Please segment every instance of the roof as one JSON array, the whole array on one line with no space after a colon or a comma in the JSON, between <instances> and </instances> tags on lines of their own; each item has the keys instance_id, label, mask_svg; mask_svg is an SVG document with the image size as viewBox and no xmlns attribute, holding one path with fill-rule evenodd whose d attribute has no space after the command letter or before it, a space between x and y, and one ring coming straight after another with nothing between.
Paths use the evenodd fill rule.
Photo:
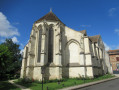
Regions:
<instances>
[{"instance_id":1,"label":"roof","mask_svg":"<svg viewBox=\"0 0 119 90\"><path fill-rule=\"evenodd\" d=\"M94 36L90 36L89 39L93 42L98 42L98 41L100 37L100 35L96 35Z\"/></svg>"},{"instance_id":2,"label":"roof","mask_svg":"<svg viewBox=\"0 0 119 90\"><path fill-rule=\"evenodd\" d=\"M81 33L85 35L87 35L86 30L81 30L83 31L78 31Z\"/></svg>"},{"instance_id":3,"label":"roof","mask_svg":"<svg viewBox=\"0 0 119 90\"><path fill-rule=\"evenodd\" d=\"M41 21L44 20L56 21L60 21L62 23L60 19L51 11L44 16L35 22L36 23Z\"/></svg>"},{"instance_id":4,"label":"roof","mask_svg":"<svg viewBox=\"0 0 119 90\"><path fill-rule=\"evenodd\" d=\"M119 54L119 49L115 49L117 50L109 50L108 53L111 54Z\"/></svg>"}]
</instances>

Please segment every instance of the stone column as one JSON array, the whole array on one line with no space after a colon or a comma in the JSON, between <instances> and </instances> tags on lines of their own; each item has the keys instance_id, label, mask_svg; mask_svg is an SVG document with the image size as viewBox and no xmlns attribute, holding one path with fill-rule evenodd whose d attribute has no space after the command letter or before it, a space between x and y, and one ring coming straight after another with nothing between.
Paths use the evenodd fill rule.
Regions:
<instances>
[{"instance_id":1,"label":"stone column","mask_svg":"<svg viewBox=\"0 0 119 90\"><path fill-rule=\"evenodd\" d=\"M35 61L34 62L36 66L37 64L39 59L38 56L39 52L38 52L39 40L39 30L37 30L36 32L36 36L35 49Z\"/></svg>"},{"instance_id":2,"label":"stone column","mask_svg":"<svg viewBox=\"0 0 119 90\"><path fill-rule=\"evenodd\" d=\"M93 52L93 56L96 56L95 47L94 43L92 43Z\"/></svg>"},{"instance_id":3,"label":"stone column","mask_svg":"<svg viewBox=\"0 0 119 90\"><path fill-rule=\"evenodd\" d=\"M26 77L25 76L26 70L27 60L26 62L27 58L27 52L28 54L27 50L28 52L28 47L25 46L24 50L22 63L21 72L20 78Z\"/></svg>"},{"instance_id":4,"label":"stone column","mask_svg":"<svg viewBox=\"0 0 119 90\"><path fill-rule=\"evenodd\" d=\"M80 52L80 65L83 66L84 72L85 73L82 72L85 77L87 76L86 73L86 62L84 52Z\"/></svg>"},{"instance_id":5,"label":"stone column","mask_svg":"<svg viewBox=\"0 0 119 90\"><path fill-rule=\"evenodd\" d=\"M32 78L33 76L34 63L35 55L34 51L35 49L35 37L32 33L28 44L29 53L28 51L28 57L27 66L26 75L28 78Z\"/></svg>"},{"instance_id":6,"label":"stone column","mask_svg":"<svg viewBox=\"0 0 119 90\"><path fill-rule=\"evenodd\" d=\"M56 57L55 63L56 65L61 66L61 36L60 29L58 29L56 34L55 41L55 59Z\"/></svg>"},{"instance_id":7,"label":"stone column","mask_svg":"<svg viewBox=\"0 0 119 90\"><path fill-rule=\"evenodd\" d=\"M100 59L99 56L99 48L96 46L97 57L98 61Z\"/></svg>"},{"instance_id":8,"label":"stone column","mask_svg":"<svg viewBox=\"0 0 119 90\"><path fill-rule=\"evenodd\" d=\"M41 46L41 54L40 52L41 56L41 62L40 60L41 65L44 65L45 63L46 50L46 45L45 44L46 40L45 42L46 38L46 29L44 25L42 29L42 33Z\"/></svg>"},{"instance_id":9,"label":"stone column","mask_svg":"<svg viewBox=\"0 0 119 90\"><path fill-rule=\"evenodd\" d=\"M102 54L103 56L101 48L99 48L100 58L101 59L103 59Z\"/></svg>"},{"instance_id":10,"label":"stone column","mask_svg":"<svg viewBox=\"0 0 119 90\"><path fill-rule=\"evenodd\" d=\"M87 76L93 78L94 76L93 71L92 58L90 50L90 42L88 37L86 35L84 38L84 44L85 52L86 62L87 72Z\"/></svg>"},{"instance_id":11,"label":"stone column","mask_svg":"<svg viewBox=\"0 0 119 90\"><path fill-rule=\"evenodd\" d=\"M62 64L62 61L61 63L62 58L61 53L61 44L62 38L61 33L60 26L54 26L55 33L53 34L55 34L54 37L54 46L55 50L54 48L55 52L55 56L54 63L56 65L57 75L58 79L61 79L62 77L62 66L61 68Z\"/></svg>"}]
</instances>

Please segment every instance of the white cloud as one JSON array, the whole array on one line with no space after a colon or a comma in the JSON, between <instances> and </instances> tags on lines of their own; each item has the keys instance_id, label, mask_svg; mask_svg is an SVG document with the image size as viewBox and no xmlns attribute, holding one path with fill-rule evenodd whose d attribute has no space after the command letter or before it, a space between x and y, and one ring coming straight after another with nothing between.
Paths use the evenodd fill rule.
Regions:
<instances>
[{"instance_id":1,"label":"white cloud","mask_svg":"<svg viewBox=\"0 0 119 90\"><path fill-rule=\"evenodd\" d=\"M111 47L104 42L103 41L105 48L106 52L107 51L111 49Z\"/></svg>"},{"instance_id":2,"label":"white cloud","mask_svg":"<svg viewBox=\"0 0 119 90\"><path fill-rule=\"evenodd\" d=\"M116 10L118 9L115 8L110 8L108 12L109 12L109 16L113 16L114 15Z\"/></svg>"},{"instance_id":3,"label":"white cloud","mask_svg":"<svg viewBox=\"0 0 119 90\"><path fill-rule=\"evenodd\" d=\"M114 31L119 35L119 29L115 29Z\"/></svg>"},{"instance_id":4,"label":"white cloud","mask_svg":"<svg viewBox=\"0 0 119 90\"><path fill-rule=\"evenodd\" d=\"M24 50L23 48L20 52L20 54L23 54Z\"/></svg>"},{"instance_id":5,"label":"white cloud","mask_svg":"<svg viewBox=\"0 0 119 90\"><path fill-rule=\"evenodd\" d=\"M16 37L13 37L12 40L14 43L18 43L19 42Z\"/></svg>"},{"instance_id":6,"label":"white cloud","mask_svg":"<svg viewBox=\"0 0 119 90\"><path fill-rule=\"evenodd\" d=\"M8 21L6 16L1 12L0 13L0 36L3 37L10 37L15 35L18 36L20 35L17 28L11 25L9 21Z\"/></svg>"}]
</instances>

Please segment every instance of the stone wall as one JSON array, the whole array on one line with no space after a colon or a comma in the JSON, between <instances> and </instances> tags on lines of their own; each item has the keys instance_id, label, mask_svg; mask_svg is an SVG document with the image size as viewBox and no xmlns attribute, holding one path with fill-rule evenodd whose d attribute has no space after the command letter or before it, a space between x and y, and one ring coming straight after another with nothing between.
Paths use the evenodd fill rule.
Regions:
<instances>
[{"instance_id":1,"label":"stone wall","mask_svg":"<svg viewBox=\"0 0 119 90\"><path fill-rule=\"evenodd\" d=\"M30 39L24 50L24 54L22 64L21 74L21 78L25 77L32 78L36 80L41 80L43 76L44 79L60 79L63 77L75 78L76 77L88 77L92 78L96 75L101 75L104 73L101 71L105 70L105 67L103 67L105 63L102 61L104 61L103 54L102 50L104 49L103 44L101 41L101 39L99 39L99 42L95 43L90 40L88 36L86 36L78 31L76 31L68 27L61 23L57 22L46 21L42 21L42 22L34 24L31 32ZM45 71L44 75L41 74L41 67L45 67ZM51 29L53 33L51 37L48 36L50 36L49 33ZM50 42L49 41L52 37L52 43L53 44L49 45ZM50 56L51 55L52 56L52 60L48 60L51 59ZM52 54L50 54L50 49L52 52ZM28 50L26 50L26 48L27 46ZM52 47L52 51L51 49Z\"/></svg>"}]
</instances>

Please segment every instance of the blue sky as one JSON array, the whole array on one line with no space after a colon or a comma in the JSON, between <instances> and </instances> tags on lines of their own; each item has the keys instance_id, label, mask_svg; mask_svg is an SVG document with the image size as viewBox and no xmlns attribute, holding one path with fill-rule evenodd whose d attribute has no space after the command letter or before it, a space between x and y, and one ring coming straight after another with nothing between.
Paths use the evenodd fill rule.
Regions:
<instances>
[{"instance_id":1,"label":"blue sky","mask_svg":"<svg viewBox=\"0 0 119 90\"><path fill-rule=\"evenodd\" d=\"M69 27L78 31L86 29L89 36L97 35L100 34L105 44L107 50L108 49L119 49L119 0L0 0L0 42L2 42L6 39L4 38L12 38L14 42L20 44L20 49L23 49L29 39L33 23L40 18L46 14L50 11L50 8L52 8L53 13L57 15L61 21Z\"/></svg>"}]
</instances>

